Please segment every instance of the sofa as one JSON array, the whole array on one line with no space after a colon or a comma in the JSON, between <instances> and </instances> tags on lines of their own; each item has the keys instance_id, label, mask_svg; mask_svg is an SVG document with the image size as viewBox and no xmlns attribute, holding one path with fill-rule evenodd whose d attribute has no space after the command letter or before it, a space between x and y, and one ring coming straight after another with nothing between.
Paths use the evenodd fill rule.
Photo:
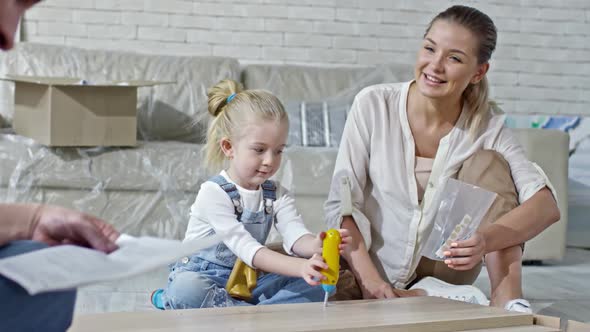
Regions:
<instances>
[{"instance_id":1,"label":"sofa","mask_svg":"<svg viewBox=\"0 0 590 332\"><path fill-rule=\"evenodd\" d=\"M275 177L294 192L298 208L307 226L313 231L324 230L323 203L327 196L336 155L339 136L352 98L363 87L371 84L409 80L413 69L403 65L393 64L362 68L326 68L284 65L242 64L237 59L217 57L163 56L26 43L20 43L14 50L0 55L0 77L9 74L47 76L62 76L83 78L91 82L138 79L174 81L173 84L138 89L138 146L131 148L104 147L84 148L48 148L12 132L14 84L0 81L0 115L2 126L0 137L0 202L38 202L65 206L88 212L111 222L122 232L137 236L143 235L177 239L182 239L187 225L189 209L202 182L210 176L200 165L207 115L206 89L223 78L230 78L242 82L246 89L262 88L272 91L284 102L291 118L290 144L280 170ZM527 244L525 254L527 260L561 259L564 255L567 221L567 191L568 135L559 131L532 129L514 130L530 158L544 169L557 191L562 219ZM148 310L150 292L166 283L167 267L131 279L80 288L76 309L78 313ZM275 231L269 238L269 243L281 240Z\"/></svg>"}]
</instances>

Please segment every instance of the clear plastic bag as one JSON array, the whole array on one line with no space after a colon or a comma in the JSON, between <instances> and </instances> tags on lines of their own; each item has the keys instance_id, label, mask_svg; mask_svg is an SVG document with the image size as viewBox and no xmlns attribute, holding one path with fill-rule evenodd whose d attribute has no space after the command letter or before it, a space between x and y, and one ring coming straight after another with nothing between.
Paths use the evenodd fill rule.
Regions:
<instances>
[{"instance_id":1,"label":"clear plastic bag","mask_svg":"<svg viewBox=\"0 0 590 332\"><path fill-rule=\"evenodd\" d=\"M497 194L473 185L469 184L450 178L443 189L438 195L440 204L434 221L431 233L422 250L422 256L435 260L441 260L445 259L443 252L449 249L451 243L469 238L476 231L485 215L491 206L495 199Z\"/></svg>"}]
</instances>

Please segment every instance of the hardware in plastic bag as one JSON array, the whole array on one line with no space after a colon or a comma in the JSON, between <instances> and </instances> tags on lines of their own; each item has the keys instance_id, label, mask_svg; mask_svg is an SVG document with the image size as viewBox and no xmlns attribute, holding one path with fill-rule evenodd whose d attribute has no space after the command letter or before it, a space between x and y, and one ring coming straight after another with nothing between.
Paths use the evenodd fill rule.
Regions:
<instances>
[{"instance_id":1,"label":"hardware in plastic bag","mask_svg":"<svg viewBox=\"0 0 590 332\"><path fill-rule=\"evenodd\" d=\"M458 241L467 239L472 236L479 226L483 218L496 198L497 194L473 185L462 182L452 178L448 179L442 191L438 194L439 207L435 217L431 232L426 242L422 251L422 256L435 260L441 260L445 259L444 252L450 248L451 243Z\"/></svg>"}]
</instances>

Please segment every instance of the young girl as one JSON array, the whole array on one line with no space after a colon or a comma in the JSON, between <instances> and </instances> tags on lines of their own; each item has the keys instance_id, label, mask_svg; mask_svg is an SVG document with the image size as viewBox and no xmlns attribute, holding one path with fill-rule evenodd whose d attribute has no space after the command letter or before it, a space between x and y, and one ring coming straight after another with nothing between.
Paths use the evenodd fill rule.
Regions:
<instances>
[{"instance_id":1,"label":"young girl","mask_svg":"<svg viewBox=\"0 0 590 332\"><path fill-rule=\"evenodd\" d=\"M324 292L319 285L324 276L319 272L327 267L321 256L322 235L314 236L306 229L295 207L294 200L287 190L269 179L279 168L288 133L288 117L281 102L269 92L260 90L243 90L237 81L223 80L208 91L208 109L213 118L208 130L207 143L205 147L207 168L218 170L226 164L227 168L203 184L191 209L191 215L184 241L207 237L214 233L229 234L223 242L189 257L183 258L172 267L166 289L155 290L151 298L153 305L160 309L175 309L304 302L315 302L323 300ZM224 289L237 258L249 266L258 269L257 285L252 291L252 298L247 301L232 298ZM284 250L299 257L284 255L266 248L264 244L274 223L282 237ZM341 250L351 240L347 230L340 230L342 239Z\"/></svg>"}]
</instances>

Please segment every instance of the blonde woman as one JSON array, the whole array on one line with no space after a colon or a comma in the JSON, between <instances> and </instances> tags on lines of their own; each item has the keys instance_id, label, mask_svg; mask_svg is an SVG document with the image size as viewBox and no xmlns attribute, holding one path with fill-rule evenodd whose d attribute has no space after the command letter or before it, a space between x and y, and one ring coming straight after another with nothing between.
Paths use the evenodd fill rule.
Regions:
<instances>
[{"instance_id":1,"label":"blonde woman","mask_svg":"<svg viewBox=\"0 0 590 332\"><path fill-rule=\"evenodd\" d=\"M328 225L341 227L350 231L353 241L344 255L356 277L364 298L379 298L418 295L441 295L486 304L480 291L471 286L453 287L449 284L473 284L485 260L491 284L491 305L518 311L530 311L528 302L522 299L521 278L522 245L559 219L560 215L548 181L542 170L526 159L523 150L512 134L503 126L504 118L489 99L486 75L490 67L489 61L496 45L496 27L489 17L476 9L464 6L453 6L438 14L427 27L415 66L415 78L410 82L367 87L357 95L345 127L335 168L331 191L325 209ZM464 241L458 241L446 254L445 261L432 261L420 255L437 209L434 195L451 176L498 193L498 197L475 235ZM344 175L351 180L354 210L351 217L340 218L339 182ZM402 291L413 285L412 291Z\"/></svg>"}]
</instances>

